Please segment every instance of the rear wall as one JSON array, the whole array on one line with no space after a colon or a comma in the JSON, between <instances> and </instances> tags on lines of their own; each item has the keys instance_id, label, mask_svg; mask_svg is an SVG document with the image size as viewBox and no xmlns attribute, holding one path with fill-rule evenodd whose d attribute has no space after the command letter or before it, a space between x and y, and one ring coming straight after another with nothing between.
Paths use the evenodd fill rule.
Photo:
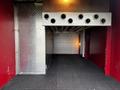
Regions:
<instances>
[{"instance_id":1,"label":"rear wall","mask_svg":"<svg viewBox=\"0 0 120 90\"><path fill-rule=\"evenodd\" d=\"M54 54L79 54L79 34L77 33L65 32L61 32L63 33L54 33Z\"/></svg>"}]
</instances>

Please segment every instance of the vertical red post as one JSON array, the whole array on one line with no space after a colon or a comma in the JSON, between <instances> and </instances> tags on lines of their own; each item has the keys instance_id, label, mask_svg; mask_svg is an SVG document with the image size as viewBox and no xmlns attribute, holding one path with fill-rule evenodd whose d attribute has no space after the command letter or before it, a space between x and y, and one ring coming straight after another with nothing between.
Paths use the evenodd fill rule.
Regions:
<instances>
[{"instance_id":1,"label":"vertical red post","mask_svg":"<svg viewBox=\"0 0 120 90\"><path fill-rule=\"evenodd\" d=\"M110 76L110 71L111 57L111 48L112 38L111 40L112 36L111 37L112 33L112 27L108 27L107 34L106 48L105 54L106 52L105 59L105 74L106 76Z\"/></svg>"}]
</instances>

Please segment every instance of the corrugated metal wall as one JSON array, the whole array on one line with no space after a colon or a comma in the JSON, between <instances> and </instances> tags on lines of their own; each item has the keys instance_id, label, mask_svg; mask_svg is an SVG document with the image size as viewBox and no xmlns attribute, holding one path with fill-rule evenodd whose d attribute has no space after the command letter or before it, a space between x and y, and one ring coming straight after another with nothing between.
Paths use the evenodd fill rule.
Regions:
<instances>
[{"instance_id":1,"label":"corrugated metal wall","mask_svg":"<svg viewBox=\"0 0 120 90\"><path fill-rule=\"evenodd\" d=\"M106 60L107 58L107 62L106 65L107 63L106 71L107 69L107 73L110 77L111 76L120 82L120 0L111 0L111 10L113 13L113 17L114 15L113 19L113 23L112 27L108 28L109 32L108 32L107 47L107 53L106 53L107 55Z\"/></svg>"},{"instance_id":2,"label":"corrugated metal wall","mask_svg":"<svg viewBox=\"0 0 120 90\"><path fill-rule=\"evenodd\" d=\"M106 37L107 33L106 35L107 29L106 27L94 27L92 28L88 29L90 30L86 30L86 49L87 49L89 50L86 50L87 56L87 58L91 60L93 62L99 67L103 69L105 68L105 57L106 53L105 55L106 49Z\"/></svg>"}]
</instances>

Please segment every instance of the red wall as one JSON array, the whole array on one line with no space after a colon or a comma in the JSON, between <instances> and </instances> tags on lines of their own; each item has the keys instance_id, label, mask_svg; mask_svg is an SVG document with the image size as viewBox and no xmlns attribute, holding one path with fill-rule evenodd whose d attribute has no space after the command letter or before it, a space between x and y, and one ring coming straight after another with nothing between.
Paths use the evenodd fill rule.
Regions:
<instances>
[{"instance_id":1,"label":"red wall","mask_svg":"<svg viewBox=\"0 0 120 90\"><path fill-rule=\"evenodd\" d=\"M106 41L106 34L107 28L105 27L92 27L94 28L90 28L89 30L86 30L86 51L85 49L86 53L85 51L86 54L85 55L87 58L88 59L95 63L97 66L104 69L105 65L105 55Z\"/></svg>"},{"instance_id":2,"label":"red wall","mask_svg":"<svg viewBox=\"0 0 120 90\"><path fill-rule=\"evenodd\" d=\"M99 28L94 27L89 30L86 30L86 47L85 54L86 58L92 61L97 64L100 68L105 68L105 71L106 75L110 76L114 78L119 81L120 81L120 7L119 3L120 5L120 0L111 0L111 8L112 16L113 16L112 18L113 22L112 20L112 25L111 27L107 27L107 31L106 29L102 27L97 27Z\"/></svg>"},{"instance_id":3,"label":"red wall","mask_svg":"<svg viewBox=\"0 0 120 90\"><path fill-rule=\"evenodd\" d=\"M14 37L14 26L13 19L14 21L13 12L13 7L12 0L2 0L4 1L0 1L0 88L8 82L9 80L15 76L15 52Z\"/></svg>"},{"instance_id":4,"label":"red wall","mask_svg":"<svg viewBox=\"0 0 120 90\"><path fill-rule=\"evenodd\" d=\"M108 65L109 63L109 68L106 69L109 70L110 68L110 71L106 73L109 75L113 77L117 80L120 81L120 0L111 0L111 9L113 16L113 20L112 27L110 29L110 33L108 33L109 39L110 40L111 40L109 43L110 46L111 44L110 51L110 58L106 58Z\"/></svg>"}]
</instances>

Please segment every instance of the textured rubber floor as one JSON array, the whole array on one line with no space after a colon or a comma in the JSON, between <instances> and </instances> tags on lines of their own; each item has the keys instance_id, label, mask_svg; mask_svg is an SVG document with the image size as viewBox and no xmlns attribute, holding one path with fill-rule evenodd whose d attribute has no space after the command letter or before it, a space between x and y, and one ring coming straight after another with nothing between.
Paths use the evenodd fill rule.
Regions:
<instances>
[{"instance_id":1,"label":"textured rubber floor","mask_svg":"<svg viewBox=\"0 0 120 90\"><path fill-rule=\"evenodd\" d=\"M101 70L95 65L90 62L83 59L76 55L56 55L53 60L53 62L50 67L47 71L47 73L45 76L41 75L35 76L37 75L31 75L17 76L11 81L10 81L8 85L5 86L3 90L120 90L120 83L108 77L105 77L105 76L102 70Z\"/></svg>"}]
</instances>

